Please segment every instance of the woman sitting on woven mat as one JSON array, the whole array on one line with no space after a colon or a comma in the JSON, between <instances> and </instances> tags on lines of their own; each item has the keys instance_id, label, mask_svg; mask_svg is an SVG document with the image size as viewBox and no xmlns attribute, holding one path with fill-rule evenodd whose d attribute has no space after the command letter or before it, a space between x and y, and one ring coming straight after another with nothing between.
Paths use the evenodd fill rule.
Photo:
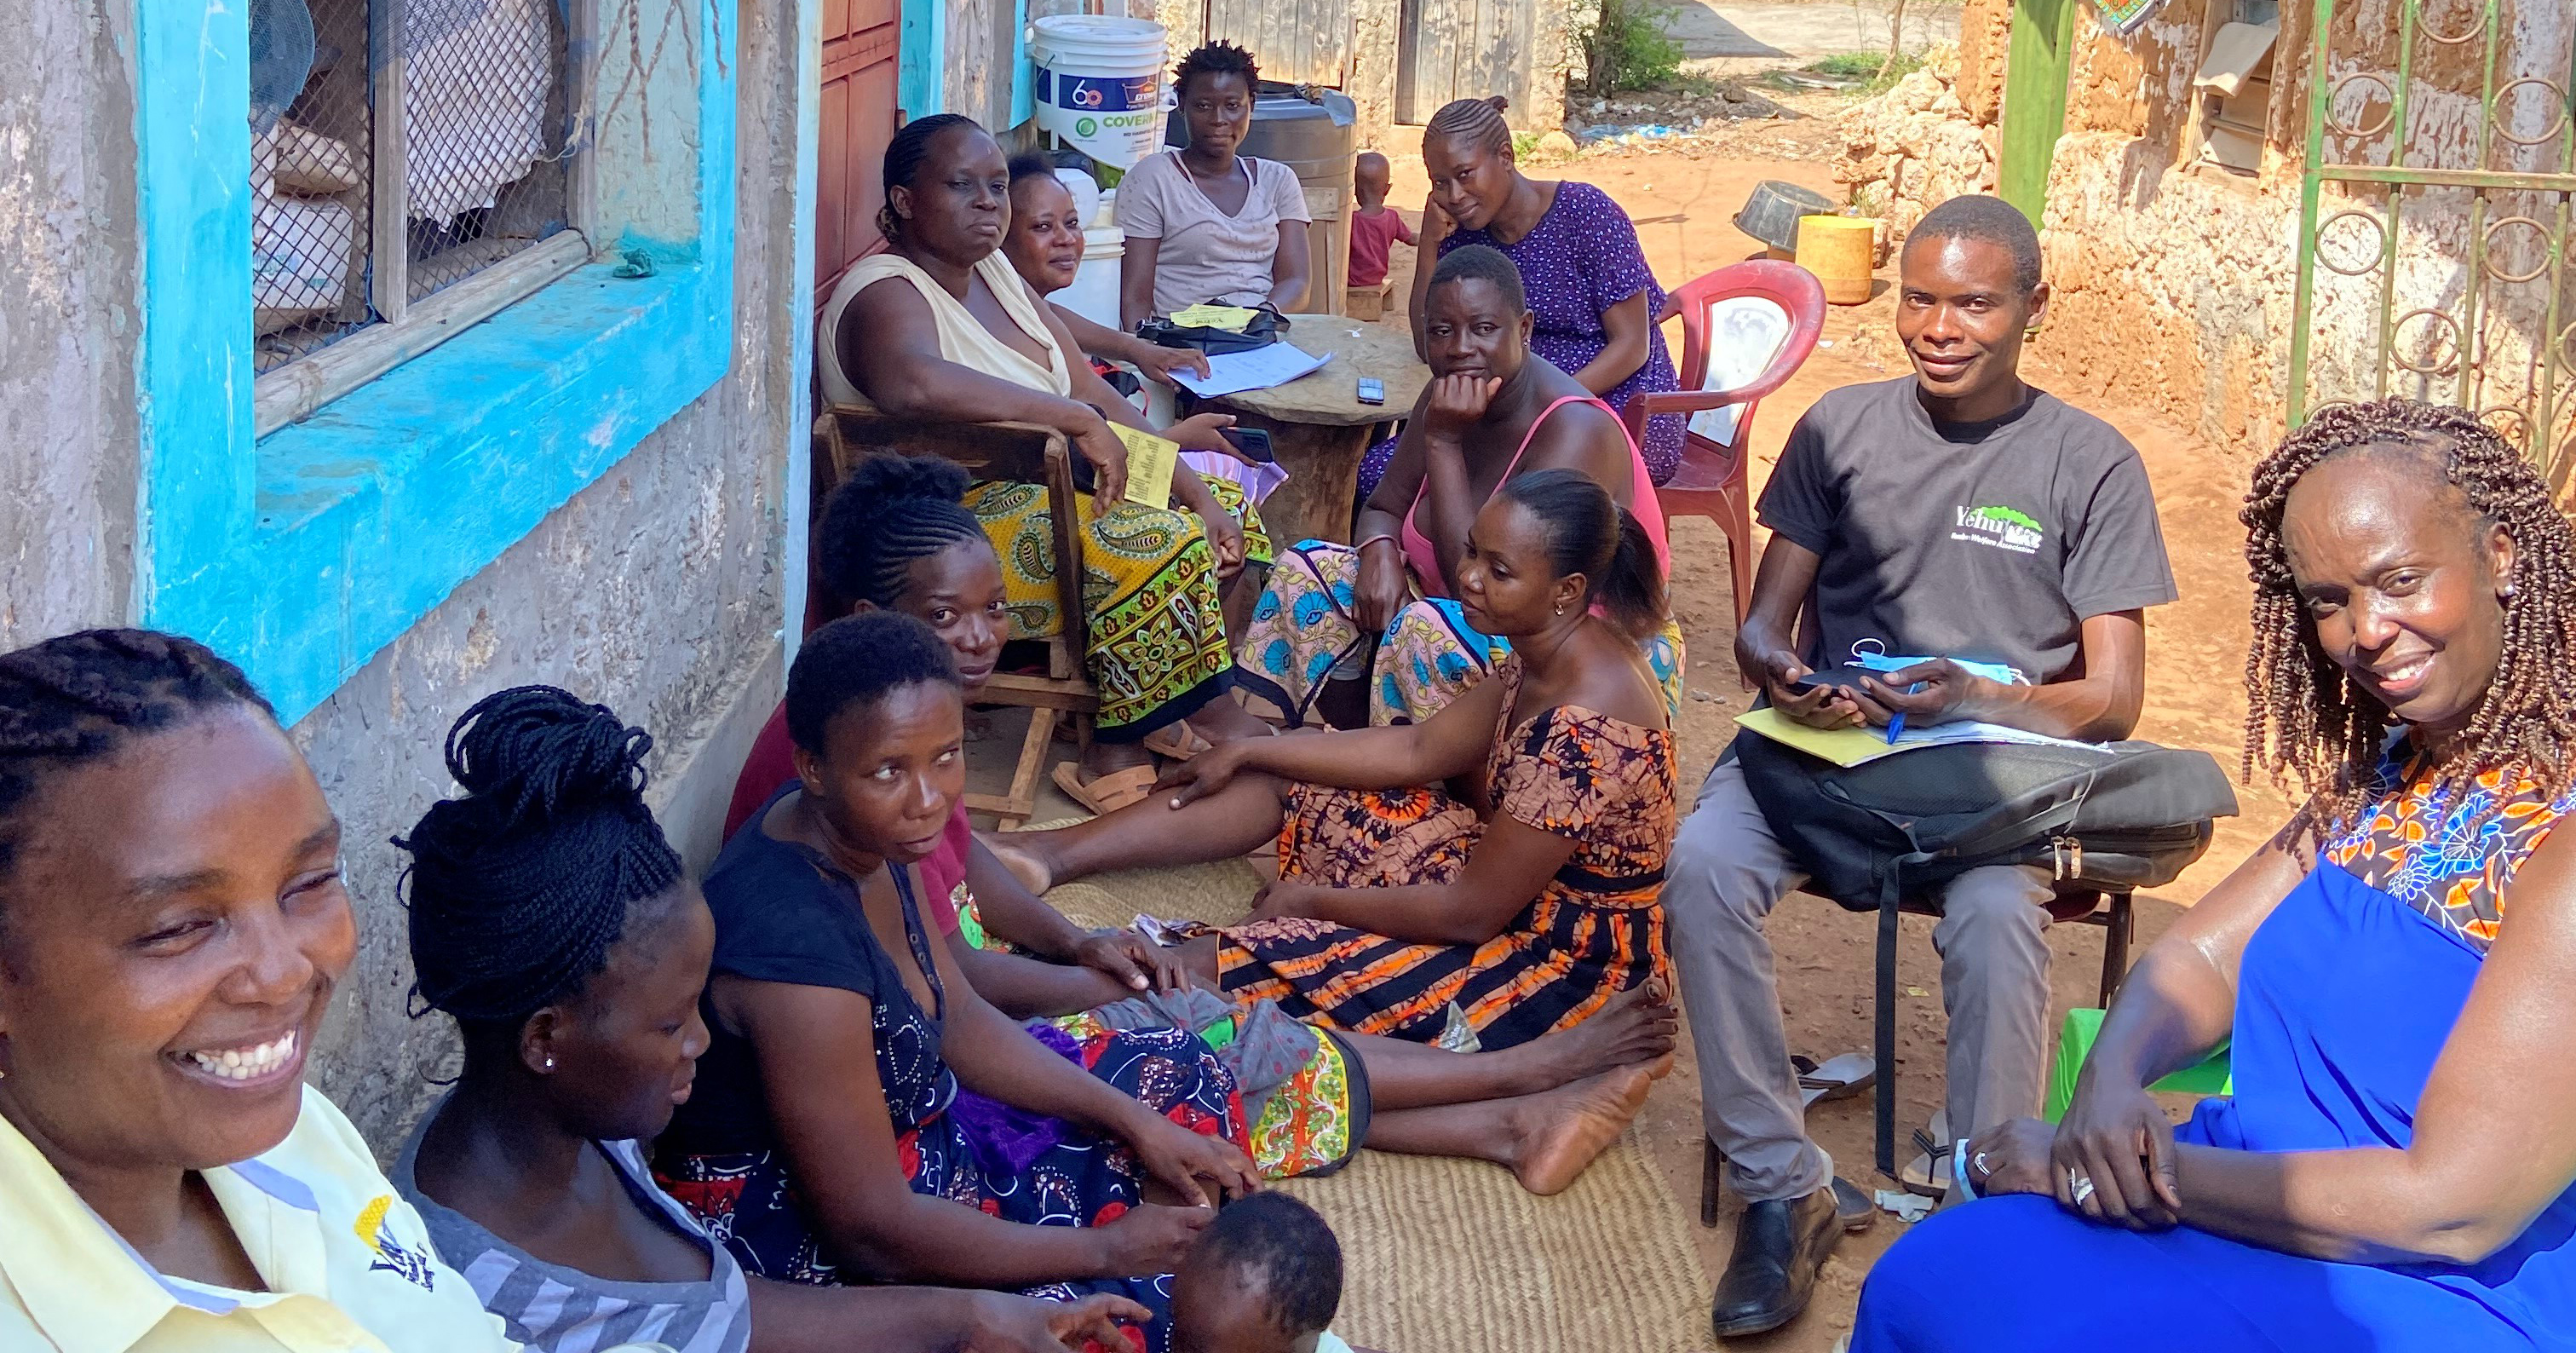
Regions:
<instances>
[{"instance_id":1,"label":"woman sitting on woven mat","mask_svg":"<svg viewBox=\"0 0 2576 1353\"><path fill-rule=\"evenodd\" d=\"M1531 349L1532 319L1519 273L1509 259L1489 248L1467 247L1441 258L1428 286L1424 327L1433 377L1399 439L1395 464L1358 514L1358 548L1318 541L1300 542L1273 571L1242 644L1241 687L1293 728L1315 713L1344 726L1420 723L1488 676L1511 645L1471 623L1452 593L1471 524L1499 485L1516 473L1551 468L1575 470L1602 486L1642 527L1660 574L1669 563L1663 517L1643 462L1619 418L1581 384ZM1646 663L1664 693L1668 719L1678 711L1683 647L1678 626L1661 618L1641 640ZM1367 670L1367 683L1331 679ZM1362 698L1342 702L1331 699L1337 689Z\"/></svg>"},{"instance_id":2,"label":"woman sitting on woven mat","mask_svg":"<svg viewBox=\"0 0 2576 1353\"><path fill-rule=\"evenodd\" d=\"M1331 1028L1430 1042L1460 1017L1488 1048L1510 1048L1601 1014L1623 992L1660 982L1667 964L1658 894L1675 829L1675 745L1664 703L1638 649L1640 637L1665 621L1664 583L1643 529L1595 482L1572 470L1548 469L1507 479L1478 515L1456 574L1469 621L1514 645L1495 674L1421 725L1226 742L1169 772L1149 803L1066 829L997 837L992 850L1036 891L1097 870L1225 859L1276 841L1281 877L1258 897L1251 920L1192 939L1184 952L1195 973L1239 998L1264 998Z\"/></svg>"},{"instance_id":3,"label":"woman sitting on woven mat","mask_svg":"<svg viewBox=\"0 0 2576 1353\"><path fill-rule=\"evenodd\" d=\"M1255 513L1231 484L1210 484L1184 467L1172 477L1172 511L1123 501L1126 454L1109 421L1143 427L1142 418L1080 359L1077 344L999 251L1009 221L1008 164L995 140L968 117L944 114L914 120L895 134L884 156L886 251L862 258L843 276L821 318L819 368L826 398L920 418L1034 423L1062 431L1095 472L1096 490L1081 501L1115 506L1087 514L1083 570L1091 640L1087 663L1101 695L1095 734L1080 775L1059 769L1057 780L1075 800L1101 812L1141 799L1155 778L1145 738L1170 730L1175 753L1195 744L1177 724L1190 719L1206 740L1258 735L1269 731L1225 695L1235 679L1218 593L1249 561L1266 564L1271 554ZM968 498L1007 567L1012 639L1035 639L1058 630L1052 529L1042 484L987 482ZM1221 415L1198 415L1165 431L1187 449L1224 452Z\"/></svg>"},{"instance_id":4,"label":"woman sitting on woven mat","mask_svg":"<svg viewBox=\"0 0 2576 1353\"><path fill-rule=\"evenodd\" d=\"M1870 1273L1858 1311L1854 1350L2148 1349L2184 1342L2208 1353L2303 1348L2457 1352L2576 1348L2576 1001L2576 840L2553 831L2576 802L2576 535L2520 452L2468 413L2396 399L2324 411L2257 468L2245 516L2255 588L2247 755L2300 782L2310 796L2280 835L2189 911L2144 955L2110 1009L2061 1125L2013 1122L1969 1144L1966 1180L1994 1198L1941 1213L1899 1242ZM2236 1086L2174 1129L2145 1087L2225 1046ZM2064 1284L2022 1280L1997 1269L1998 1256L2042 1256Z\"/></svg>"},{"instance_id":5,"label":"woman sitting on woven mat","mask_svg":"<svg viewBox=\"0 0 2576 1353\"><path fill-rule=\"evenodd\" d=\"M1465 1057L1396 1040L1316 1029L1284 1015L1273 1002L1235 1003L1190 984L1179 949L1159 948L1131 929L1089 935L1025 889L973 835L961 797L953 802L939 845L918 863L923 911L979 994L1014 1017L1043 1016L1084 1038L1111 1028L1185 1027L1213 1043L1244 1097L1250 1156L1266 1179L1318 1174L1339 1167L1365 1142L1380 1150L1469 1155L1507 1165L1536 1192L1560 1189L1588 1162L1603 1127L1625 1119L1594 1110L1644 1088L1645 1076L1607 1073L1652 1062L1671 1052L1678 1026L1673 1008L1654 991L1624 997L1578 1028L1514 1048ZM888 456L873 458L833 494L817 532L819 558L831 584L865 608L897 611L927 622L950 649L969 700L988 675L999 647L1003 582L992 548L958 498L966 489L963 473L945 461ZM782 709L758 739L735 796L745 822L798 776Z\"/></svg>"},{"instance_id":6,"label":"woman sitting on woven mat","mask_svg":"<svg viewBox=\"0 0 2576 1353\"><path fill-rule=\"evenodd\" d=\"M1148 1353L1167 1345L1169 1274L1220 1196L1254 1188L1235 1081L1201 1040L1168 1027L1044 1042L985 1002L928 923L916 866L937 847L962 780L963 700L949 649L918 619L879 611L835 621L807 638L788 676L787 707L799 775L725 847L703 886L716 926L711 978L701 1007L711 1035L692 1096L655 1144L656 1177L757 1275L801 1282L892 1280L1013 1289L1062 1299L1106 1291L1153 1310ZM960 1090L984 1095L985 1130L969 1133Z\"/></svg>"}]
</instances>

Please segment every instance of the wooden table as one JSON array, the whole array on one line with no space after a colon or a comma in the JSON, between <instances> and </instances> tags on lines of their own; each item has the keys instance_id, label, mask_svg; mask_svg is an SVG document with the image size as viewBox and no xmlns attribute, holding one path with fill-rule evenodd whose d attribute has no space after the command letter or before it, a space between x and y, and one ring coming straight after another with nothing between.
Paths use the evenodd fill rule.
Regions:
<instances>
[{"instance_id":1,"label":"wooden table","mask_svg":"<svg viewBox=\"0 0 2576 1353\"><path fill-rule=\"evenodd\" d=\"M1408 415L1429 378L1428 368L1415 358L1410 328L1403 322L1358 323L1335 315L1294 315L1287 339L1311 354L1330 350L1332 358L1318 371L1285 385L1227 396L1209 403L1237 416L1241 425L1269 431L1277 458L1290 477L1261 504L1261 514L1275 547L1282 549L1309 537L1348 543L1354 514L1358 470L1379 425ZM1378 377L1387 388L1383 405L1363 405L1356 400L1356 381L1362 375Z\"/></svg>"}]
</instances>

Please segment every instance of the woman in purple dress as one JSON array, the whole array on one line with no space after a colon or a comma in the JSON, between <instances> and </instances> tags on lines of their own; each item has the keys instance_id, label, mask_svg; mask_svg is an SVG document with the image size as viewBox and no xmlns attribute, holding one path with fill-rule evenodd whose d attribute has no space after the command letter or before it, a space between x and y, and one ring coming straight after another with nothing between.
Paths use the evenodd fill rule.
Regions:
<instances>
[{"instance_id":1,"label":"woman in purple dress","mask_svg":"<svg viewBox=\"0 0 2576 1353\"><path fill-rule=\"evenodd\" d=\"M1517 168L1502 98L1454 101L1435 113L1424 134L1424 159L1432 185L1421 228L1430 260L1470 244L1490 246L1510 257L1519 270L1536 323L1531 348L1618 410L1638 393L1673 391L1680 387L1669 351L1654 321L1667 296L1648 267L1631 219L1608 195L1588 183L1533 181ZM1652 481L1660 486L1671 478L1680 461L1685 424L1681 415L1652 418L1640 449ZM1392 461L1393 443L1373 448L1361 470L1359 491L1364 500ZM1431 267L1417 267L1411 305L1418 354L1423 350L1422 322Z\"/></svg>"}]
</instances>

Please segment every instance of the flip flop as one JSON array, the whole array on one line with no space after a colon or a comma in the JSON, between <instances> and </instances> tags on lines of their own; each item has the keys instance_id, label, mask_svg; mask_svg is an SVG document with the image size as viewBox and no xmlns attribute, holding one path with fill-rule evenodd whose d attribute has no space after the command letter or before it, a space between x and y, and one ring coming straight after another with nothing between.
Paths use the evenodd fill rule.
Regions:
<instances>
[{"instance_id":1,"label":"flip flop","mask_svg":"<svg viewBox=\"0 0 2576 1353\"><path fill-rule=\"evenodd\" d=\"M1141 743L1147 750L1175 761L1185 762L1211 749L1213 744L1199 735L1184 722L1177 722L1143 738Z\"/></svg>"},{"instance_id":2,"label":"flip flop","mask_svg":"<svg viewBox=\"0 0 2576 1353\"><path fill-rule=\"evenodd\" d=\"M1802 1055L1793 1057L1793 1068L1798 1074L1803 1108L1809 1108L1820 1101L1840 1099L1857 1095L1875 1083L1875 1059L1865 1054L1848 1053L1835 1056L1820 1064Z\"/></svg>"},{"instance_id":3,"label":"flip flop","mask_svg":"<svg viewBox=\"0 0 2576 1353\"><path fill-rule=\"evenodd\" d=\"M1956 1143L1947 1139L1946 1112L1936 1111L1929 1130L1917 1129L1911 1135L1919 1154L1904 1167L1899 1177L1900 1184L1906 1191L1938 1201L1945 1196L1951 1184L1950 1164Z\"/></svg>"},{"instance_id":4,"label":"flip flop","mask_svg":"<svg viewBox=\"0 0 2576 1353\"><path fill-rule=\"evenodd\" d=\"M1105 815L1143 801L1149 796L1158 774L1152 766L1137 766L1095 777L1085 783L1073 762L1058 762L1052 773L1052 780L1066 795L1096 815Z\"/></svg>"}]
</instances>

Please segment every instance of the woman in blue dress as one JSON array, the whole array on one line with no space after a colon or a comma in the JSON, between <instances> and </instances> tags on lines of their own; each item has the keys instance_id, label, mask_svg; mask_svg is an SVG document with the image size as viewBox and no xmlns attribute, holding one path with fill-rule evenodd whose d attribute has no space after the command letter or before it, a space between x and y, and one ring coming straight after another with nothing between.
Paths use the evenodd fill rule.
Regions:
<instances>
[{"instance_id":1,"label":"woman in blue dress","mask_svg":"<svg viewBox=\"0 0 2576 1353\"><path fill-rule=\"evenodd\" d=\"M2113 1006L2061 1125L2021 1120L1969 1143L1968 1180L1991 1198L1937 1215L1889 1251L1863 1288L1853 1351L2106 1349L2465 1351L2576 1348L2576 999L2576 834L2557 840L2552 828L2576 803L2576 536L2518 450L2463 412L2392 399L2324 412L2258 468L2245 514L2255 592L2247 755L2309 795L2286 829L2179 920L2143 957ZM2143 1086L2230 1045L2236 1089L2173 1128Z\"/></svg>"}]
</instances>

